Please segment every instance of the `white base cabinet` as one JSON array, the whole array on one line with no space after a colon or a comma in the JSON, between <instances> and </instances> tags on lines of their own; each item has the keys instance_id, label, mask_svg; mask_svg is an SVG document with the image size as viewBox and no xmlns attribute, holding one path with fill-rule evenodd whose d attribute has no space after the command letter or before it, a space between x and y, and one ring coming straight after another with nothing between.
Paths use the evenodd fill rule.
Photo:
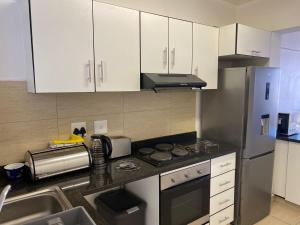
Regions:
<instances>
[{"instance_id":1,"label":"white base cabinet","mask_svg":"<svg viewBox=\"0 0 300 225\"><path fill-rule=\"evenodd\" d=\"M300 168L300 162L299 164L300 156L300 145L299 143L289 142L288 161L287 169L286 190L286 195L285 200L289 201L298 205L300 205L300 188L299 190L300 182L299 176Z\"/></svg>"},{"instance_id":2,"label":"white base cabinet","mask_svg":"<svg viewBox=\"0 0 300 225\"><path fill-rule=\"evenodd\" d=\"M234 206L230 206L222 211L210 217L210 225L226 225L232 223L234 219Z\"/></svg>"},{"instance_id":3,"label":"white base cabinet","mask_svg":"<svg viewBox=\"0 0 300 225\"><path fill-rule=\"evenodd\" d=\"M286 194L286 190L287 172L288 161L289 147L289 143L288 141L276 140L275 151L274 163L273 178L273 194L280 196L284 198L285 198Z\"/></svg>"},{"instance_id":4,"label":"white base cabinet","mask_svg":"<svg viewBox=\"0 0 300 225\"><path fill-rule=\"evenodd\" d=\"M125 185L125 188L131 192L135 194L142 199L147 203L146 212L145 210L146 216L146 218L145 225L159 225L159 196L160 188L159 179L159 175L156 175L145 179L136 181Z\"/></svg>"},{"instance_id":5,"label":"white base cabinet","mask_svg":"<svg viewBox=\"0 0 300 225\"><path fill-rule=\"evenodd\" d=\"M226 225L231 223L234 219L234 210L235 178L235 172L236 152L231 154L225 155L211 160L211 184L210 197L211 195L210 202L210 225Z\"/></svg>"}]
</instances>

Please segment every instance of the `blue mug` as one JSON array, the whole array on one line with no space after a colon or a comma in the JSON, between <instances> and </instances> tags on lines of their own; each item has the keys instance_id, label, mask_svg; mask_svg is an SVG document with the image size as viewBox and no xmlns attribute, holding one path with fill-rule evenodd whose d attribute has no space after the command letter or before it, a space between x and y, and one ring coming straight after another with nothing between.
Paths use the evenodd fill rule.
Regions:
<instances>
[{"instance_id":1,"label":"blue mug","mask_svg":"<svg viewBox=\"0 0 300 225\"><path fill-rule=\"evenodd\" d=\"M24 163L13 163L15 164L10 164L5 166L4 168L6 172L7 176L9 180L14 181L19 179L22 178L24 170Z\"/></svg>"}]
</instances>

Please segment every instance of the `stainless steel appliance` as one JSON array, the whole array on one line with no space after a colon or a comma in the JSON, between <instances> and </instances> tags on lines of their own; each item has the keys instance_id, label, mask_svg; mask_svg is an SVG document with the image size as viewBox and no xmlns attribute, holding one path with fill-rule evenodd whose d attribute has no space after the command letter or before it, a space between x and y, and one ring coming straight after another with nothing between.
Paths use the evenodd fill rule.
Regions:
<instances>
[{"instance_id":1,"label":"stainless steel appliance","mask_svg":"<svg viewBox=\"0 0 300 225\"><path fill-rule=\"evenodd\" d=\"M93 166L100 168L105 168L107 164L107 160L108 160L112 153L112 144L110 140L107 136L101 135L92 135L91 138L91 150L92 160Z\"/></svg>"},{"instance_id":2,"label":"stainless steel appliance","mask_svg":"<svg viewBox=\"0 0 300 225\"><path fill-rule=\"evenodd\" d=\"M218 90L204 91L202 94L202 131L204 138L212 138L238 146L240 150L237 154L236 201L235 224L250 225L254 224L269 214L271 202L272 176L273 170L274 149L277 125L277 114L278 96L280 72L279 69L262 67L248 67L246 68L229 68L221 70L219 74L219 85Z\"/></svg>"},{"instance_id":3,"label":"stainless steel appliance","mask_svg":"<svg viewBox=\"0 0 300 225\"><path fill-rule=\"evenodd\" d=\"M161 192L160 197L160 225L204 224L209 221L210 199L210 160L192 165L172 171L164 173L160 175L160 188Z\"/></svg>"},{"instance_id":4,"label":"stainless steel appliance","mask_svg":"<svg viewBox=\"0 0 300 225\"><path fill-rule=\"evenodd\" d=\"M207 83L196 76L191 74L141 74L141 85L143 89L152 89L156 92L161 90L170 89L178 89L182 88L187 89L195 89L193 88L200 89L205 86L208 84Z\"/></svg>"},{"instance_id":5,"label":"stainless steel appliance","mask_svg":"<svg viewBox=\"0 0 300 225\"><path fill-rule=\"evenodd\" d=\"M137 149L136 150L136 157L145 161L155 166L163 166L182 161L196 157L200 157L204 160L209 159L209 153L212 151L219 151L219 144L206 140L202 140L192 144L187 144L163 143L157 143L152 145L146 145Z\"/></svg>"},{"instance_id":6,"label":"stainless steel appliance","mask_svg":"<svg viewBox=\"0 0 300 225\"><path fill-rule=\"evenodd\" d=\"M33 180L37 180L77 170L87 168L91 166L91 157L89 152L87 148L83 143L79 145L75 145L71 146L52 149L48 149L38 152L34 152L28 151L25 156L25 164L30 170L31 176Z\"/></svg>"},{"instance_id":7,"label":"stainless steel appliance","mask_svg":"<svg viewBox=\"0 0 300 225\"><path fill-rule=\"evenodd\" d=\"M111 136L109 137L112 145L112 152L110 158L118 158L126 156L131 155L131 139L127 137L123 136Z\"/></svg>"},{"instance_id":8,"label":"stainless steel appliance","mask_svg":"<svg viewBox=\"0 0 300 225\"><path fill-rule=\"evenodd\" d=\"M279 113L278 116L278 129L277 131L278 135L290 136L296 134L298 134L300 130L300 113L298 112L292 112L288 113Z\"/></svg>"}]
</instances>

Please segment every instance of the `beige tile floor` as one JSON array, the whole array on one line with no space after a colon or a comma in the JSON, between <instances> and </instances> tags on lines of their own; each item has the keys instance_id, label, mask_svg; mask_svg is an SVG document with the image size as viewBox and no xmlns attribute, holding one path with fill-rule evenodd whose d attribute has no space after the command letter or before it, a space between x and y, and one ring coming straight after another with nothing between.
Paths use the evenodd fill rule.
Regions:
<instances>
[{"instance_id":1,"label":"beige tile floor","mask_svg":"<svg viewBox=\"0 0 300 225\"><path fill-rule=\"evenodd\" d=\"M273 199L271 212L270 215L255 225L300 225L300 206L290 203L281 198L277 197L274 197Z\"/></svg>"}]
</instances>

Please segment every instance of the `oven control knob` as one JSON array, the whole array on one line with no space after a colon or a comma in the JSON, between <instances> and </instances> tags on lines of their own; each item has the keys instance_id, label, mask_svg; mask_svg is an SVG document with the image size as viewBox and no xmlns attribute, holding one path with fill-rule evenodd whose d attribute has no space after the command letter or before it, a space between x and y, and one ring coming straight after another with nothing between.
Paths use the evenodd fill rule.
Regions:
<instances>
[{"instance_id":1,"label":"oven control knob","mask_svg":"<svg viewBox=\"0 0 300 225\"><path fill-rule=\"evenodd\" d=\"M175 179L171 178L171 182L174 183L175 183Z\"/></svg>"},{"instance_id":2,"label":"oven control knob","mask_svg":"<svg viewBox=\"0 0 300 225\"><path fill-rule=\"evenodd\" d=\"M187 178L188 180L189 176L188 174L183 175L186 177L184 178Z\"/></svg>"}]
</instances>

